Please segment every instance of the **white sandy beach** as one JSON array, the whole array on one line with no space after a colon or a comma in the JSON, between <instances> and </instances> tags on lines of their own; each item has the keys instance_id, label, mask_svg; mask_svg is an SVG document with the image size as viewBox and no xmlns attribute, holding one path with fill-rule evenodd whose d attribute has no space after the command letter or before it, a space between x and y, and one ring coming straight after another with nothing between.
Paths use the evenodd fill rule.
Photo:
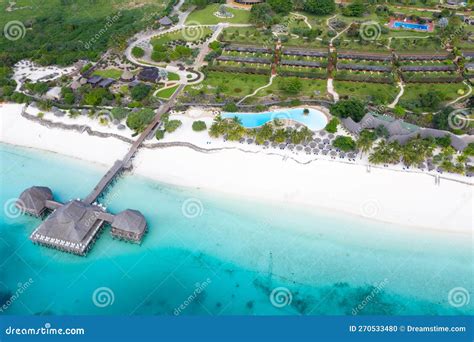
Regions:
<instances>
[{"instance_id":1,"label":"white sandy beach","mask_svg":"<svg viewBox=\"0 0 474 342\"><path fill-rule=\"evenodd\" d=\"M141 148L134 162L134 172L166 183L270 201L282 201L308 206L324 208L408 226L472 233L473 203L473 192L472 179L463 177L447 175L442 176L471 183L470 185L441 178L441 184L437 186L433 175L404 171L400 168L387 169L374 167L368 172L363 160L351 164L324 157L269 148L264 150L259 146L224 142L209 138L206 132L196 133L190 129L192 118L179 115L184 125L171 135L165 137L164 142L177 141L187 141L204 148L230 147L229 149L202 153L186 147L171 147L154 149ZM101 138L59 129L50 129L30 121L20 116L22 106L14 104L2 104L0 108L0 142L52 151L92 162L110 165L126 153L128 144L114 138ZM208 115L205 121L212 120Z\"/></svg>"}]
</instances>

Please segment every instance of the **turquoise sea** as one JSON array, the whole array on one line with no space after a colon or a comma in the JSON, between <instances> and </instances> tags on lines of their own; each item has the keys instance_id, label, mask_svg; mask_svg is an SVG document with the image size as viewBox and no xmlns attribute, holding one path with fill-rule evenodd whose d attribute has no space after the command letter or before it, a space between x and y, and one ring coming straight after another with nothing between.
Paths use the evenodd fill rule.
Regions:
<instances>
[{"instance_id":1,"label":"turquoise sea","mask_svg":"<svg viewBox=\"0 0 474 342\"><path fill-rule=\"evenodd\" d=\"M129 208L140 210L148 220L149 232L140 246L112 239L106 228L87 257L80 257L35 245L27 237L41 221L27 216L13 217L9 204L26 188L33 185L49 186L53 191L55 198L62 201L86 196L105 171L104 167L46 152L0 144L1 199L0 235L0 314L53 315L73 314L192 315L324 315L474 314L472 293L474 276L473 271L472 236L406 228L335 213L246 200L205 192L199 189L179 188L136 176L123 176L109 191L102 201L113 213Z\"/></svg>"}]
</instances>

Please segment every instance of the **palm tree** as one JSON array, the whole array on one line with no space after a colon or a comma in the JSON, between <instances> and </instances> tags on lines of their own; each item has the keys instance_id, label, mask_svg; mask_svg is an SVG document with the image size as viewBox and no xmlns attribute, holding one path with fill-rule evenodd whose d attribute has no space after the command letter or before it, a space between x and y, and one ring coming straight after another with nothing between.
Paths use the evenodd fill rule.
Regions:
<instances>
[{"instance_id":1,"label":"palm tree","mask_svg":"<svg viewBox=\"0 0 474 342\"><path fill-rule=\"evenodd\" d=\"M367 153L372 147L376 137L374 133L370 131L366 130L362 130L360 134L358 140L357 138L356 144L357 148L359 148L361 152L361 160L362 158L363 153Z\"/></svg>"}]
</instances>

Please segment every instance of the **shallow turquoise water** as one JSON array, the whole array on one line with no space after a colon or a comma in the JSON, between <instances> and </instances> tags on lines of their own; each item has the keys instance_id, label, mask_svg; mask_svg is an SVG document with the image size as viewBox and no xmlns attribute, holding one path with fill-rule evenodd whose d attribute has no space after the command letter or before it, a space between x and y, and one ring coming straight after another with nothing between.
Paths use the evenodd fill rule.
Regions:
<instances>
[{"instance_id":1,"label":"shallow turquoise water","mask_svg":"<svg viewBox=\"0 0 474 342\"><path fill-rule=\"evenodd\" d=\"M472 302L457 309L448 303L448 294L451 289L461 287L471 291L473 287L472 240L467 236L416 230L364 220L349 216L280 205L246 201L193 189L178 188L134 176L126 176L117 182L102 201L112 213L131 207L143 211L151 228L141 247L113 239L106 228L88 257L79 257L32 244L27 238L40 221L30 217L9 218L3 210L0 217L0 304L9 303L0 314L167 314L202 315L215 314L353 314L358 305L363 304L357 314L466 314L474 312ZM3 205L33 184L52 187L55 198L62 201L85 196L100 178L105 168L54 154L0 144L1 180L0 200ZM270 300L272 291L281 286L291 294L291 303L283 306ZM106 306L93 304L93 292L105 286L113 296ZM18 288L31 279L31 285L12 301Z\"/></svg>"},{"instance_id":2,"label":"shallow turquoise water","mask_svg":"<svg viewBox=\"0 0 474 342\"><path fill-rule=\"evenodd\" d=\"M327 124L328 121L326 116L321 112L314 109L309 109L309 114L304 114L304 108L294 108L292 109L285 109L274 111L258 113L223 113L222 118L232 118L236 117L240 119L244 127L249 128L255 128L263 125L276 119L283 120L293 120L305 125L311 130L316 131L323 129Z\"/></svg>"}]
</instances>

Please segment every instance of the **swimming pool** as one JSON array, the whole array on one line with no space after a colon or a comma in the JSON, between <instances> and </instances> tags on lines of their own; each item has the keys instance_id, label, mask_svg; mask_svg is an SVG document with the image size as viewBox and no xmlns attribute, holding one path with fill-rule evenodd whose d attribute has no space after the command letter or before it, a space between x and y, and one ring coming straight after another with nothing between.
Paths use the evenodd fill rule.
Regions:
<instances>
[{"instance_id":1,"label":"swimming pool","mask_svg":"<svg viewBox=\"0 0 474 342\"><path fill-rule=\"evenodd\" d=\"M307 126L310 130L317 131L322 129L328 124L328 120L325 114L315 109L310 109L308 114L304 114L304 108L296 108L292 109L284 109L276 111L272 111L259 113L223 113L222 118L232 118L236 117L240 119L243 126L247 128L254 128L262 126L266 123L275 120L273 119L286 120L292 120Z\"/></svg>"},{"instance_id":2,"label":"swimming pool","mask_svg":"<svg viewBox=\"0 0 474 342\"><path fill-rule=\"evenodd\" d=\"M392 26L394 28L401 28L414 30L427 31L429 30L429 25L423 24L410 23L398 21L395 21Z\"/></svg>"}]
</instances>

